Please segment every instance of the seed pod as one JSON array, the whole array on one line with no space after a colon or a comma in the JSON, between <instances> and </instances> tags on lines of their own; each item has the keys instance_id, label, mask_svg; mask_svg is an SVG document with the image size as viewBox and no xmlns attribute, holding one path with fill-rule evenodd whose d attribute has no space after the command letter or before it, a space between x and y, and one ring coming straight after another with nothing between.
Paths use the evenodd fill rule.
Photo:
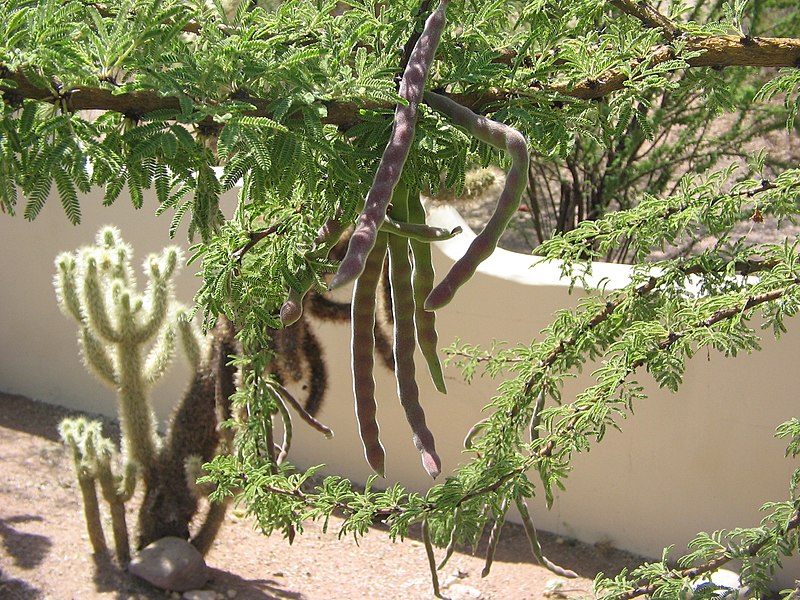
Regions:
<instances>
[{"instance_id":1,"label":"seed pod","mask_svg":"<svg viewBox=\"0 0 800 600\"><path fill-rule=\"evenodd\" d=\"M473 450L473 443L477 435L481 433L481 431L487 427L490 419L486 418L479 421L472 426L466 435L463 444L465 450Z\"/></svg>"},{"instance_id":2,"label":"seed pod","mask_svg":"<svg viewBox=\"0 0 800 600\"><path fill-rule=\"evenodd\" d=\"M435 444L433 436L426 424L424 412L419 401L419 391L415 379L414 353L416 345L414 323L414 302L413 291L409 283L411 279L411 267L408 254L409 250L407 240L397 236L391 236L389 242L390 272L394 322L394 342L395 372L399 397L412 430L414 444L421 453L423 466L434 479L441 471L441 462L435 450Z\"/></svg>"},{"instance_id":3,"label":"seed pod","mask_svg":"<svg viewBox=\"0 0 800 600\"><path fill-rule=\"evenodd\" d=\"M285 327L291 325L299 320L303 313L303 299L308 290L307 289L301 293L293 288L289 290L287 299L280 308L280 318L281 322Z\"/></svg>"},{"instance_id":4,"label":"seed pod","mask_svg":"<svg viewBox=\"0 0 800 600\"><path fill-rule=\"evenodd\" d=\"M428 519L424 518L421 525L421 533L427 556L431 575L433 591L436 598L443 598L440 591L438 576L435 557L428 524Z\"/></svg>"},{"instance_id":5,"label":"seed pod","mask_svg":"<svg viewBox=\"0 0 800 600\"><path fill-rule=\"evenodd\" d=\"M506 125L477 114L446 97L432 92L425 92L425 100L427 104L447 117L457 126L461 127L480 140L496 148L505 150L512 159L512 166L507 176L506 182L494 212L484 228L473 241L465 254L453 265L448 273L429 295L425 303L425 310L432 310L442 307L451 301L457 289L469 280L475 272L479 264L491 255L511 219L516 212L527 185L529 156L526 140L520 132Z\"/></svg>"},{"instance_id":6,"label":"seed pod","mask_svg":"<svg viewBox=\"0 0 800 600\"><path fill-rule=\"evenodd\" d=\"M446 21L446 11L448 0L441 0L437 8L427 19L423 30L412 51L402 77L398 93L407 102L396 106L392 132L377 169L372 186L366 197L364 207L350 241L347 252L330 285L332 290L358 278L365 267L367 257L375 244L379 228L385 217L387 209L409 153L414 137L418 103L422 101L425 85Z\"/></svg>"},{"instance_id":7,"label":"seed pod","mask_svg":"<svg viewBox=\"0 0 800 600\"><path fill-rule=\"evenodd\" d=\"M276 400L277 409L280 414L283 425L283 440L278 452L276 459L276 464L279 465L283 463L289 452L291 445L293 429L291 416L288 410L282 395L276 390L272 388L274 392L273 395Z\"/></svg>"},{"instance_id":8,"label":"seed pod","mask_svg":"<svg viewBox=\"0 0 800 600\"><path fill-rule=\"evenodd\" d=\"M352 335L351 346L353 386L360 434L367 461L377 474L384 476L385 464L385 452L379 437L379 426L376 418L375 383L373 375L375 339L374 335L376 292L382 270L388 242L387 235L380 233L377 238L375 246L369 254L363 272L356 282L353 291L351 325Z\"/></svg>"},{"instance_id":9,"label":"seed pod","mask_svg":"<svg viewBox=\"0 0 800 600\"><path fill-rule=\"evenodd\" d=\"M270 387L285 405L291 406L308 425L324 434L328 439L333 438L334 434L330 428L320 422L307 412L303 407L284 386L273 382Z\"/></svg>"},{"instance_id":10,"label":"seed pod","mask_svg":"<svg viewBox=\"0 0 800 600\"><path fill-rule=\"evenodd\" d=\"M380 229L388 233L397 235L421 242L429 243L439 241L443 241L451 239L463 231L461 227L456 227L451 230L444 228L433 227L420 223L409 223L398 221L387 215Z\"/></svg>"},{"instance_id":11,"label":"seed pod","mask_svg":"<svg viewBox=\"0 0 800 600\"><path fill-rule=\"evenodd\" d=\"M487 549L485 564L480 576L485 578L489 574L493 561L502 528L504 524L508 504L505 498L501 501L500 512L495 518L495 522L490 533Z\"/></svg>"},{"instance_id":12,"label":"seed pod","mask_svg":"<svg viewBox=\"0 0 800 600\"><path fill-rule=\"evenodd\" d=\"M438 355L438 334L436 330L436 316L434 311L425 311L424 304L425 300L432 290L435 275L433 265L430 245L415 238L409 238L409 243L413 256L412 282L415 312L414 319L418 344L426 361L433 382L438 391L443 394L447 393L442 367ZM425 221L425 213L419 194L416 190L409 194L408 207L408 219L414 227Z\"/></svg>"},{"instance_id":13,"label":"seed pod","mask_svg":"<svg viewBox=\"0 0 800 600\"><path fill-rule=\"evenodd\" d=\"M530 515L526 502L520 498L516 498L516 505L520 513L527 536L534 556L538 563L552 572L560 576L567 578L576 578L578 575L573 571L563 568L546 558L542 553L536 529Z\"/></svg>"},{"instance_id":14,"label":"seed pod","mask_svg":"<svg viewBox=\"0 0 800 600\"><path fill-rule=\"evenodd\" d=\"M444 567L452 556L455 550L457 538L457 526L458 522L459 510L457 506L453 513L453 525L443 559L438 566L438 570L444 569Z\"/></svg>"}]
</instances>

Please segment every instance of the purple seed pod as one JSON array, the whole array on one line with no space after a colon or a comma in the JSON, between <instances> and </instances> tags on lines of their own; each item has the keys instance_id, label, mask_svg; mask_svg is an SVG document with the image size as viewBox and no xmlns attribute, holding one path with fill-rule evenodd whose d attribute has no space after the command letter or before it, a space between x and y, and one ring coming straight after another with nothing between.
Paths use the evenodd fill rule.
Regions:
<instances>
[{"instance_id":1,"label":"purple seed pod","mask_svg":"<svg viewBox=\"0 0 800 600\"><path fill-rule=\"evenodd\" d=\"M434 438L426 424L425 415L419 400L419 392L415 377L414 353L416 345L414 321L414 301L413 292L409 284L411 280L411 269L407 239L397 236L391 236L389 240L389 254L394 326L394 339L395 373L400 401L412 430L414 443L421 454L423 466L434 479L441 473L441 462L436 452Z\"/></svg>"},{"instance_id":2,"label":"purple seed pod","mask_svg":"<svg viewBox=\"0 0 800 600\"><path fill-rule=\"evenodd\" d=\"M499 149L505 150L512 159L512 166L507 176L506 182L493 214L484 228L472 242L464 256L457 261L445 277L431 292L425 302L425 310L432 310L442 307L451 301L458 289L471 278L480 263L490 256L496 247L499 240L518 208L528 181L529 155L526 140L520 132L506 125L477 114L446 97L432 92L425 92L425 100L428 105L443 114L457 126L462 128L481 141Z\"/></svg>"},{"instance_id":3,"label":"purple seed pod","mask_svg":"<svg viewBox=\"0 0 800 600\"><path fill-rule=\"evenodd\" d=\"M329 439L334 438L334 432L328 427L320 422L307 412L303 407L285 387L275 382L269 384L270 387L285 405L291 406L306 423L316 430L324 434Z\"/></svg>"},{"instance_id":4,"label":"purple seed pod","mask_svg":"<svg viewBox=\"0 0 800 600\"><path fill-rule=\"evenodd\" d=\"M426 80L446 23L446 11L448 0L441 0L439 6L427 19L423 31L413 49L402 77L398 94L407 102L396 106L392 131L376 172L372 186L365 199L365 204L349 243L347 252L330 285L330 289L334 289L358 278L364 269L367 257L375 244L377 233L386 215L387 209L409 153L414 137L418 104L422 101Z\"/></svg>"},{"instance_id":5,"label":"purple seed pod","mask_svg":"<svg viewBox=\"0 0 800 600\"><path fill-rule=\"evenodd\" d=\"M306 292L301 293L292 288L289 291L287 300L283 304L280 309L280 320L284 327L287 327L298 321L301 317L303 313L303 300Z\"/></svg>"},{"instance_id":6,"label":"purple seed pod","mask_svg":"<svg viewBox=\"0 0 800 600\"><path fill-rule=\"evenodd\" d=\"M379 439L379 426L376 418L375 383L373 375L375 338L374 334L375 320L375 308L378 282L381 276L388 243L388 235L380 233L367 259L364 270L354 286L351 306L352 348L351 352L353 385L356 411L360 434L367 461L377 474L385 477L385 451Z\"/></svg>"}]
</instances>

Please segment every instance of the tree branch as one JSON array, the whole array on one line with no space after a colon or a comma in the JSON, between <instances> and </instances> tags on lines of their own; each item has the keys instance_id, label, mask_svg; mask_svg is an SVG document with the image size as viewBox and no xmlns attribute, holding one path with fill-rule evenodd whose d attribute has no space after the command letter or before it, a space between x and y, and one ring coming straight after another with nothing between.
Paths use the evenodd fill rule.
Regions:
<instances>
[{"instance_id":1,"label":"tree branch","mask_svg":"<svg viewBox=\"0 0 800 600\"><path fill-rule=\"evenodd\" d=\"M41 88L32 84L21 71L3 73L3 78L14 83L14 87L0 87L0 93L12 100L30 99L54 102L66 96L70 110L104 110L141 116L156 110L180 110L179 98L159 95L156 91L143 91L115 94L109 89L97 87L82 87L66 90ZM733 36L711 36L690 38L683 49L688 53L700 52L701 54L687 60L688 67L708 67L723 68L733 66L766 67L794 67L800 65L800 38L744 38ZM611 69L575 83L559 82L536 88L530 93L519 90L486 89L448 95L451 99L479 113L491 106L522 96L534 97L542 91L554 92L563 96L584 100L599 99L623 88L629 76L622 70ZM322 121L346 129L360 121L360 110L390 109L391 105L378 103L358 105L354 102L324 101L328 114ZM645 61L649 64L658 64L678 57L671 46L656 46L647 56L631 64L634 68ZM246 98L256 109L245 113L249 116L271 116L266 109L268 102L257 98ZM201 125L223 127L209 117Z\"/></svg>"},{"instance_id":2,"label":"tree branch","mask_svg":"<svg viewBox=\"0 0 800 600\"><path fill-rule=\"evenodd\" d=\"M689 578L695 579L705 574L714 572L735 558L727 551L721 555L695 567L671 572L664 578L677 579ZM745 551L745 556L754 557L766 545L774 533L780 532L782 537L800 526L800 511L796 511L784 531L776 527L764 533L761 539L749 545ZM615 600L630 600L645 595L653 594L659 586L655 584L639 587L615 598Z\"/></svg>"},{"instance_id":3,"label":"tree branch","mask_svg":"<svg viewBox=\"0 0 800 600\"><path fill-rule=\"evenodd\" d=\"M681 35L681 31L679 27L667 17L663 15L644 0L608 0L610 4L641 21L646 27L661 29L666 37L671 40Z\"/></svg>"}]
</instances>

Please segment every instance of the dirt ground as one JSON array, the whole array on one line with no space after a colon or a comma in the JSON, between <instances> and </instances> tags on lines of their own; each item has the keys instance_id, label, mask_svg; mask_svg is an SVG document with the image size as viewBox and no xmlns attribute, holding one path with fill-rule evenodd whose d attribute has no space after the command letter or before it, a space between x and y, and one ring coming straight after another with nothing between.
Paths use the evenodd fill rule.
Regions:
<instances>
[{"instance_id":1,"label":"dirt ground","mask_svg":"<svg viewBox=\"0 0 800 600\"><path fill-rule=\"evenodd\" d=\"M0 483L0 597L4 600L61 600L86 599L153 600L180 597L157 590L108 564L94 564L84 523L80 497L70 457L58 439L56 424L71 411L16 396L0 394L0 462L3 474ZM252 521L231 510L215 544L206 558L213 577L204 589L215 591L217 599L257 600L422 599L433 598L423 543L413 538L394 544L383 531L374 531L356 544L352 539L337 540L335 521L326 534L312 522L291 546L280 536L265 537L253 528ZM534 564L522 527L506 524L490 576L481 579L483 543L474 556L468 551L457 552L440 575L444 595L453 599L490 599L591 598L591 581L598 572L613 573L642 559L605 547L589 546L542 533L542 542L551 559L576 571L581 577L576 580L562 580L561 596L547 593L547 586L559 578ZM133 505L128 523L135 523Z\"/></svg>"}]
</instances>

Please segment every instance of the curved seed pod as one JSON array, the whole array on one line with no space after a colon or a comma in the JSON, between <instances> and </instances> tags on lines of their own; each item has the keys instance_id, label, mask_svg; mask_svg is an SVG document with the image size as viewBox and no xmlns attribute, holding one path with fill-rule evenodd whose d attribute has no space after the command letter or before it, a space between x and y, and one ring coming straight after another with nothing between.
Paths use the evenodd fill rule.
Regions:
<instances>
[{"instance_id":1,"label":"curved seed pod","mask_svg":"<svg viewBox=\"0 0 800 600\"><path fill-rule=\"evenodd\" d=\"M415 379L414 353L416 345L414 322L414 299L410 284L411 278L411 267L408 254L409 250L406 239L396 236L391 236L389 242L390 272L394 321L394 342L395 372L399 397L412 431L414 444L421 453L423 466L434 479L441 471L441 462L435 450L435 442L432 434L426 424L424 412L419 401L419 391Z\"/></svg>"},{"instance_id":2,"label":"curved seed pod","mask_svg":"<svg viewBox=\"0 0 800 600\"><path fill-rule=\"evenodd\" d=\"M490 572L502 528L504 524L508 504L505 498L501 501L500 512L501 513L496 516L494 525L490 533L487 550L485 565L481 573L481 577L486 577Z\"/></svg>"},{"instance_id":3,"label":"curved seed pod","mask_svg":"<svg viewBox=\"0 0 800 600\"><path fill-rule=\"evenodd\" d=\"M467 433L463 442L463 445L466 450L472 450L473 446L473 442L476 436L487 426L489 422L489 418L484 418L473 425Z\"/></svg>"},{"instance_id":4,"label":"curved seed pod","mask_svg":"<svg viewBox=\"0 0 800 600\"><path fill-rule=\"evenodd\" d=\"M435 386L440 393L447 394L441 362L438 356L438 334L436 330L436 319L435 312L425 310L424 305L425 300L432 290L435 276L432 260L431 249L429 244L412 237L409 242L413 257L412 284L414 299L414 320L418 344L426 361L431 378ZM414 190L409 196L408 203L408 218L411 227L425 222L425 213L418 191Z\"/></svg>"},{"instance_id":5,"label":"curved seed pod","mask_svg":"<svg viewBox=\"0 0 800 600\"><path fill-rule=\"evenodd\" d=\"M313 428L322 433L329 439L334 436L333 431L328 427L320 422L308 413L303 407L284 386L277 383L272 383L271 388L285 405L291 406L305 422Z\"/></svg>"},{"instance_id":6,"label":"curved seed pod","mask_svg":"<svg viewBox=\"0 0 800 600\"><path fill-rule=\"evenodd\" d=\"M296 322L302 317L303 311L303 300L310 286L301 292L293 288L290 288L287 299L280 308L280 318L281 322L284 326L288 326Z\"/></svg>"},{"instance_id":7,"label":"curved seed pod","mask_svg":"<svg viewBox=\"0 0 800 600\"><path fill-rule=\"evenodd\" d=\"M312 254L315 256L327 257L330 251L338 242L347 228L347 224L341 221L341 211L337 211L336 217L327 220L318 231L314 243L314 247Z\"/></svg>"},{"instance_id":8,"label":"curved seed pod","mask_svg":"<svg viewBox=\"0 0 800 600\"><path fill-rule=\"evenodd\" d=\"M505 150L512 159L512 166L507 176L506 182L493 214L484 228L470 245L466 253L451 268L449 272L430 294L425 303L426 311L442 307L451 301L457 289L472 277L479 264L491 255L511 219L516 212L527 185L529 156L526 140L520 132L508 126L477 114L444 96L427 91L424 96L427 104L447 117L456 125L466 130L481 141L499 149Z\"/></svg>"},{"instance_id":9,"label":"curved seed pod","mask_svg":"<svg viewBox=\"0 0 800 600\"><path fill-rule=\"evenodd\" d=\"M283 425L283 440L276 458L276 464L280 465L285 459L291 447L292 435L292 419L281 394L273 388L276 401L277 409L280 414Z\"/></svg>"},{"instance_id":10,"label":"curved seed pod","mask_svg":"<svg viewBox=\"0 0 800 600\"><path fill-rule=\"evenodd\" d=\"M365 205L351 238L346 255L330 285L331 289L339 287L359 277L365 267L367 258L375 244L379 228L385 217L387 209L409 153L414 137L418 103L422 101L426 79L445 26L448 0L441 0L437 8L427 19L423 30L412 51L400 83L399 94L408 103L396 105L392 132L377 169L372 186L365 199Z\"/></svg>"},{"instance_id":11,"label":"curved seed pod","mask_svg":"<svg viewBox=\"0 0 800 600\"><path fill-rule=\"evenodd\" d=\"M438 570L442 570L453 554L456 546L457 534L457 524L459 512L459 508L457 506L453 513L453 526L443 559L438 566Z\"/></svg>"},{"instance_id":12,"label":"curved seed pod","mask_svg":"<svg viewBox=\"0 0 800 600\"><path fill-rule=\"evenodd\" d=\"M564 568L553 563L542 554L541 546L538 540L537 532L529 513L527 505L521 498L516 498L516 505L520 513L527 536L529 540L533 555L540 564L552 572L560 576L567 578L576 578L578 575L573 571Z\"/></svg>"},{"instance_id":13,"label":"curved seed pod","mask_svg":"<svg viewBox=\"0 0 800 600\"><path fill-rule=\"evenodd\" d=\"M374 247L369 254L362 274L357 280L353 290L351 326L352 335L351 350L353 385L359 429L367 461L377 474L384 476L385 462L385 452L379 437L379 426L376 418L375 383L373 376L375 339L374 335L376 290L381 273L388 243L387 234L379 234Z\"/></svg>"},{"instance_id":14,"label":"curved seed pod","mask_svg":"<svg viewBox=\"0 0 800 600\"><path fill-rule=\"evenodd\" d=\"M381 225L380 229L388 233L406 237L412 240L429 243L439 241L443 241L451 239L463 231L460 225L451 230L444 228L432 227L419 222L408 223L395 220L387 215Z\"/></svg>"},{"instance_id":15,"label":"curved seed pod","mask_svg":"<svg viewBox=\"0 0 800 600\"><path fill-rule=\"evenodd\" d=\"M437 598L443 598L440 591L436 562L428 524L428 519L424 518L421 525L421 530L422 538L425 548L430 570L434 595Z\"/></svg>"}]
</instances>

